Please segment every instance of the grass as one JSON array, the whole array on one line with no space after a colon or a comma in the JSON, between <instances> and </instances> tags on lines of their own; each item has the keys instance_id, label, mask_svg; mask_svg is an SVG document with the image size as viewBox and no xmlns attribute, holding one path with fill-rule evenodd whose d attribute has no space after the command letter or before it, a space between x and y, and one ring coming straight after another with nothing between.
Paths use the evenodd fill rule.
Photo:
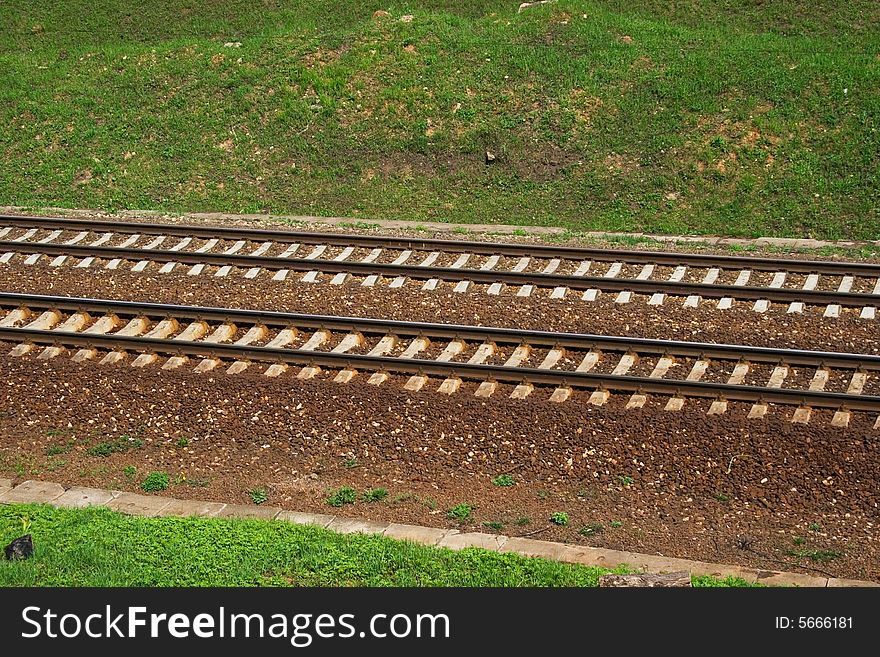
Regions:
<instances>
[{"instance_id":1,"label":"grass","mask_svg":"<svg viewBox=\"0 0 880 657\"><path fill-rule=\"evenodd\" d=\"M148 474L141 484L141 489L147 492L157 492L166 490L169 485L169 476L167 472L155 471Z\"/></svg>"},{"instance_id":2,"label":"grass","mask_svg":"<svg viewBox=\"0 0 880 657\"><path fill-rule=\"evenodd\" d=\"M605 527L601 523L597 522L591 522L580 529L578 533L584 536L589 537L594 536L603 532Z\"/></svg>"},{"instance_id":3,"label":"grass","mask_svg":"<svg viewBox=\"0 0 880 657\"><path fill-rule=\"evenodd\" d=\"M330 491L326 500L327 504L334 507L340 507L347 504L354 504L357 499L357 491L353 488L346 486L344 486Z\"/></svg>"},{"instance_id":4,"label":"grass","mask_svg":"<svg viewBox=\"0 0 880 657\"><path fill-rule=\"evenodd\" d=\"M259 505L265 503L268 499L268 494L266 488L255 488L247 491L249 496L254 504Z\"/></svg>"},{"instance_id":5,"label":"grass","mask_svg":"<svg viewBox=\"0 0 880 657\"><path fill-rule=\"evenodd\" d=\"M124 435L113 441L106 441L100 442L91 447L87 450L87 454L91 456L107 457L117 453L124 453L132 449L140 448L143 444L143 440L136 438L132 438L126 435Z\"/></svg>"},{"instance_id":6,"label":"grass","mask_svg":"<svg viewBox=\"0 0 880 657\"><path fill-rule=\"evenodd\" d=\"M362 500L368 503L382 501L389 495L387 489L381 487L366 490L361 496Z\"/></svg>"},{"instance_id":7,"label":"grass","mask_svg":"<svg viewBox=\"0 0 880 657\"><path fill-rule=\"evenodd\" d=\"M492 479L492 484L499 487L509 487L514 485L515 481L513 477L508 474L501 474Z\"/></svg>"},{"instance_id":8,"label":"grass","mask_svg":"<svg viewBox=\"0 0 880 657\"><path fill-rule=\"evenodd\" d=\"M456 551L362 534L342 535L320 528L277 521L182 518L142 518L122 515L103 508L59 509L41 505L0 505L0 543L5 544L22 534L22 519L28 519L35 544L35 556L25 561L0 561L0 586L421 586L596 586L600 575L615 571L492 552L474 548ZM741 580L694 577L694 586L745 586Z\"/></svg>"},{"instance_id":9,"label":"grass","mask_svg":"<svg viewBox=\"0 0 880 657\"><path fill-rule=\"evenodd\" d=\"M171 212L212 210L346 216L365 226L374 218L562 226L568 229L867 239L880 238L880 133L876 128L880 115L880 5L870 0L831 3L759 2L748 0L621 3L617 0L565 0L517 14L516 4L499 0L416 0L386 5L393 17L374 21L371 5L349 0L303 3L187 2L144 3L35 0L0 4L0 156L0 203L30 207L146 208ZM410 24L396 20L404 12L416 16ZM497 157L487 166L486 149Z\"/></svg>"},{"instance_id":10,"label":"grass","mask_svg":"<svg viewBox=\"0 0 880 657\"><path fill-rule=\"evenodd\" d=\"M465 503L461 503L454 506L447 511L447 518L455 520L461 523L463 523L471 519L473 510L473 506Z\"/></svg>"},{"instance_id":11,"label":"grass","mask_svg":"<svg viewBox=\"0 0 880 657\"><path fill-rule=\"evenodd\" d=\"M556 525L561 526L567 526L569 522L569 515L565 512L555 512L549 517L550 522Z\"/></svg>"},{"instance_id":12,"label":"grass","mask_svg":"<svg viewBox=\"0 0 880 657\"><path fill-rule=\"evenodd\" d=\"M834 560L843 555L840 551L831 549L803 549L801 550L788 550L785 554L801 559L809 559L815 562L826 563ZM794 543L798 545L802 543Z\"/></svg>"}]
</instances>

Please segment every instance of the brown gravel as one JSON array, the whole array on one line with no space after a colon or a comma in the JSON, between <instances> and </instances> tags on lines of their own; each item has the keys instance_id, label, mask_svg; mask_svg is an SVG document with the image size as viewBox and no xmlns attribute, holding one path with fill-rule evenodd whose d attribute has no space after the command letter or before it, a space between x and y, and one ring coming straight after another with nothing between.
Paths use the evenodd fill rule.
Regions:
<instances>
[{"instance_id":1,"label":"brown gravel","mask_svg":"<svg viewBox=\"0 0 880 657\"><path fill-rule=\"evenodd\" d=\"M5 385L0 400L0 468L20 479L39 476L65 483L137 490L138 480L151 470L166 470L176 481L174 496L247 503L249 489L267 487L270 503L301 510L327 512L326 491L334 486L385 487L390 496L382 503L360 502L337 511L346 514L444 527L458 526L445 516L445 510L463 501L477 506L470 530L492 531L481 523L500 522L504 533L562 541L775 569L817 569L835 576L880 580L880 554L877 538L880 445L867 417L856 415L849 429L831 429L825 413L807 427L792 425L784 414L774 412L763 421L745 421L748 406L733 404L725 417L705 416L707 402L687 401L688 412L664 413L661 399L651 399L641 412L625 411L623 398L614 398L601 409L576 400L552 405L537 393L525 401L509 400L500 393L485 401L464 392L451 396L404 392L394 379L381 386L341 385L324 380L268 379L254 370L241 375L195 375L186 367L169 374L153 367L78 365L63 356L47 362L4 356ZM123 435L140 437L145 445L111 457L88 456L87 447ZM790 554L804 550L832 550L840 554L825 564ZM492 486L491 477L510 472L518 483L509 489ZM547 519L554 511L566 511L572 519L568 527L551 526ZM603 530L589 537L578 531L599 522ZM136 466L138 475L126 476L125 467Z\"/></svg>"}]
</instances>

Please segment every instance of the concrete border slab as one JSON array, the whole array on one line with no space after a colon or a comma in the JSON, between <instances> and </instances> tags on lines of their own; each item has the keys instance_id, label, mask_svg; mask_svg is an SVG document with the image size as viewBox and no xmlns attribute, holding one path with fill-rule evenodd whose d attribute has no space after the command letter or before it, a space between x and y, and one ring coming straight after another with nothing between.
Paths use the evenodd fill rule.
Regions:
<instances>
[{"instance_id":1,"label":"concrete border slab","mask_svg":"<svg viewBox=\"0 0 880 657\"><path fill-rule=\"evenodd\" d=\"M60 497L65 491L64 487L56 483L31 480L27 480L15 487L0 498L0 501L8 503L48 503Z\"/></svg>"},{"instance_id":2,"label":"concrete border slab","mask_svg":"<svg viewBox=\"0 0 880 657\"><path fill-rule=\"evenodd\" d=\"M470 547L474 547L499 552L509 539L509 537L502 535L479 533L474 532L472 533L462 533L450 534L446 536L439 542L439 546L455 550L459 550Z\"/></svg>"},{"instance_id":3,"label":"concrete border slab","mask_svg":"<svg viewBox=\"0 0 880 657\"><path fill-rule=\"evenodd\" d=\"M0 488L13 488L13 481L12 479L4 478L0 478Z\"/></svg>"},{"instance_id":4,"label":"concrete border slab","mask_svg":"<svg viewBox=\"0 0 880 657\"><path fill-rule=\"evenodd\" d=\"M283 510L279 507L270 506L268 507L252 505L232 504L227 504L224 508L213 517L222 518L251 519L275 519Z\"/></svg>"},{"instance_id":5,"label":"concrete border slab","mask_svg":"<svg viewBox=\"0 0 880 657\"><path fill-rule=\"evenodd\" d=\"M149 517L157 516L162 510L170 504L172 500L168 498L149 496L124 492L117 496L105 505L113 510L130 515Z\"/></svg>"},{"instance_id":6,"label":"concrete border slab","mask_svg":"<svg viewBox=\"0 0 880 657\"><path fill-rule=\"evenodd\" d=\"M225 503L172 499L169 505L163 508L157 515L163 517L190 517L194 516L203 517L214 517L227 506Z\"/></svg>"},{"instance_id":7,"label":"concrete border slab","mask_svg":"<svg viewBox=\"0 0 880 657\"><path fill-rule=\"evenodd\" d=\"M390 523L380 522L376 522L368 520L353 518L346 518L336 517L326 528L335 532L343 534L361 533L366 534L383 534L387 529Z\"/></svg>"},{"instance_id":8,"label":"concrete border slab","mask_svg":"<svg viewBox=\"0 0 880 657\"><path fill-rule=\"evenodd\" d=\"M59 497L53 501L53 505L72 508L83 508L87 507L105 505L116 497L113 492L105 490L85 487L72 487Z\"/></svg>"},{"instance_id":9,"label":"concrete border slab","mask_svg":"<svg viewBox=\"0 0 880 657\"><path fill-rule=\"evenodd\" d=\"M311 525L325 528L336 519L336 516L324 514L315 514L284 510L275 519L282 520L302 525Z\"/></svg>"},{"instance_id":10,"label":"concrete border slab","mask_svg":"<svg viewBox=\"0 0 880 657\"><path fill-rule=\"evenodd\" d=\"M459 533L456 529L449 530L405 524L390 523L384 533L386 537L414 542L426 545L438 545L446 536Z\"/></svg>"}]
</instances>

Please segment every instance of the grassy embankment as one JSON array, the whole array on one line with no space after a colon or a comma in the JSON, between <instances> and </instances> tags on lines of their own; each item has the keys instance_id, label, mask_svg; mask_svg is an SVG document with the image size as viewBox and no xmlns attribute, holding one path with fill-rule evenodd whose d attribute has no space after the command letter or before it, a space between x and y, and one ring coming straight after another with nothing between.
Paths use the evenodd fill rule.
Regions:
<instances>
[{"instance_id":1,"label":"grassy embankment","mask_svg":"<svg viewBox=\"0 0 880 657\"><path fill-rule=\"evenodd\" d=\"M420 0L385 5L392 15L374 19L374 6L353 0L261 3L173 0L134 7L120 0L98 3L17 1L0 4L0 23L6 27L0 53L0 204L179 211L235 211L452 221L561 225L571 229L869 239L880 239L880 5L870 0L807 3L730 0L723 3L584 1L566 0L516 14L517 2ZM498 158L486 165L487 149Z\"/></svg>"}]
</instances>

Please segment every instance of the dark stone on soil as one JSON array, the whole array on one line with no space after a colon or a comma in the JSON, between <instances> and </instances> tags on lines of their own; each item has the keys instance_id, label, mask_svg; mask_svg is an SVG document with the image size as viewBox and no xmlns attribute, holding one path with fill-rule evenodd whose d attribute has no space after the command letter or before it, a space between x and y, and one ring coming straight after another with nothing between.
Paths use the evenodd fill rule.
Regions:
<instances>
[{"instance_id":1,"label":"dark stone on soil","mask_svg":"<svg viewBox=\"0 0 880 657\"><path fill-rule=\"evenodd\" d=\"M14 540L8 545L4 549L6 560L22 559L26 559L33 555L34 549L32 535L28 534Z\"/></svg>"}]
</instances>

